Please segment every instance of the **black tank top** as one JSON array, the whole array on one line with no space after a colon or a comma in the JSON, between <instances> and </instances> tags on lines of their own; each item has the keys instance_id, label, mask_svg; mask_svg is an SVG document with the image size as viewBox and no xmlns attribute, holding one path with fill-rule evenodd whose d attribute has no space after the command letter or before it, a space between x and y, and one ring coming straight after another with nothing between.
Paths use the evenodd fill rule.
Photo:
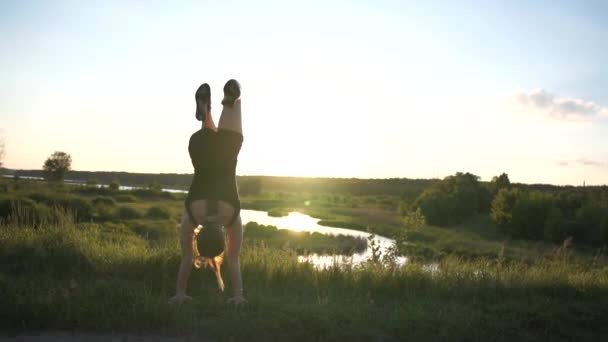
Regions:
<instances>
[{"instance_id":1,"label":"black tank top","mask_svg":"<svg viewBox=\"0 0 608 342\"><path fill-rule=\"evenodd\" d=\"M188 148L192 163L194 167L194 177L188 194L187 201L189 202L200 199L222 200L232 204L235 208L240 207L239 195L236 180L236 172L237 158L243 142L243 136L239 133L227 130L219 130L216 132L210 129L204 128L191 135Z\"/></svg>"}]
</instances>

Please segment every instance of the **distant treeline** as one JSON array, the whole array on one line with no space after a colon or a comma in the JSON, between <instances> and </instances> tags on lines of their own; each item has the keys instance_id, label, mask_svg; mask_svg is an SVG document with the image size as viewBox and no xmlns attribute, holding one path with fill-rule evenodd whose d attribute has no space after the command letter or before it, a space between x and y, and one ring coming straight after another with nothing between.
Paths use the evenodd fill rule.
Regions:
<instances>
[{"instance_id":1,"label":"distant treeline","mask_svg":"<svg viewBox=\"0 0 608 342\"><path fill-rule=\"evenodd\" d=\"M334 178L312 178L290 177L256 176L237 176L240 191L244 195L265 192L298 192L344 194L357 195L392 195L407 198L415 198L428 187L439 181L435 179L408 179L404 178L380 179ZM160 184L163 188L180 189L189 189L193 174L177 174L173 173L161 174L134 173L122 172L82 171L70 171L65 174L65 179L86 183L91 181L101 184L109 184L117 180L121 185L141 187L147 187L151 184ZM43 170L6 170L5 174L10 174L20 177L44 177Z\"/></svg>"},{"instance_id":2,"label":"distant treeline","mask_svg":"<svg viewBox=\"0 0 608 342\"><path fill-rule=\"evenodd\" d=\"M408 202L412 202L425 190L439 183L441 179L415 179L401 178L379 179L283 177L267 176L237 176L239 189L243 195L256 194L263 192L283 192L320 193L359 195L391 195L400 197ZM164 188L188 190L193 174L163 173L159 174L95 171L70 171L65 174L65 179L86 183L92 181L101 184L109 184L117 180L122 185L141 187L148 187L152 184L158 184ZM521 189L532 190L555 194L580 188L573 186L559 186L547 184L526 184L514 183L513 186ZM43 170L16 170L4 169L4 174L22 177L44 177ZM479 183L490 185L491 181ZM587 191L594 187L586 187Z\"/></svg>"}]
</instances>

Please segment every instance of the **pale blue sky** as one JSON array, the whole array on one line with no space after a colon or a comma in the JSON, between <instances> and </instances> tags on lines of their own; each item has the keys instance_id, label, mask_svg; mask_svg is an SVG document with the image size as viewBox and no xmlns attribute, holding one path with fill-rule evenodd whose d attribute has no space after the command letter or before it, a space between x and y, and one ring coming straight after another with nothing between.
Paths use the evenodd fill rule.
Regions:
<instances>
[{"instance_id":1,"label":"pale blue sky","mask_svg":"<svg viewBox=\"0 0 608 342\"><path fill-rule=\"evenodd\" d=\"M513 181L564 184L608 184L608 1L253 1L3 1L0 5L0 129L7 142L5 165L11 168L40 168L45 158L57 149L73 155L73 169L144 172L193 172L186 149L189 136L199 127L194 118L194 92L203 81L212 85L215 114L220 112L221 87L228 78L237 78L242 82L245 139L237 174L248 174L374 178L397 177L424 178L447 176L457 171L470 171L486 179L505 171Z\"/></svg>"}]
</instances>

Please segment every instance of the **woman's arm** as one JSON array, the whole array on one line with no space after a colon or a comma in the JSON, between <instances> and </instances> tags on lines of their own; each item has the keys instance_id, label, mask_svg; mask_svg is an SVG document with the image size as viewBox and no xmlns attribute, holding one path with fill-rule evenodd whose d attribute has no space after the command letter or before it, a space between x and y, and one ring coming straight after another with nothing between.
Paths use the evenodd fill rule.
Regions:
<instances>
[{"instance_id":1,"label":"woman's arm","mask_svg":"<svg viewBox=\"0 0 608 342\"><path fill-rule=\"evenodd\" d=\"M242 281L239 257L243 238L243 229L240 215L231 226L227 227L227 232L228 240L226 254L226 258L228 263L231 279L231 283L233 295L229 300L229 302L237 306L245 302L246 302L243 292L243 285Z\"/></svg>"},{"instance_id":2,"label":"woman's arm","mask_svg":"<svg viewBox=\"0 0 608 342\"><path fill-rule=\"evenodd\" d=\"M180 244L182 253L181 260L176 283L176 295L170 299L169 303L180 303L186 300L191 300L191 297L187 296L186 292L188 281L193 263L193 255L194 233L188 224L182 224L180 230Z\"/></svg>"}]
</instances>

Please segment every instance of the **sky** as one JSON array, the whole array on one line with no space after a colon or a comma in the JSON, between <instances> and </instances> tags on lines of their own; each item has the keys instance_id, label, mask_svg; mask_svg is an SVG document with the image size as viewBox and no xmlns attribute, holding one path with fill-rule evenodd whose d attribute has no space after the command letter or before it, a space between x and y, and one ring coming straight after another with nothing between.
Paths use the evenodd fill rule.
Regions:
<instances>
[{"instance_id":1,"label":"sky","mask_svg":"<svg viewBox=\"0 0 608 342\"><path fill-rule=\"evenodd\" d=\"M56 150L71 154L75 170L163 173L193 173L187 147L190 135L201 127L194 117L194 92L205 81L212 87L212 112L218 120L223 85L230 77L241 81L244 139L236 174L247 175L379 178L442 178L459 171L475 173L484 181L506 171L513 182L565 184L608 184L608 1L316 1L1 1L0 6L0 135L6 141L5 167L16 169L40 169L46 158Z\"/></svg>"}]
</instances>

